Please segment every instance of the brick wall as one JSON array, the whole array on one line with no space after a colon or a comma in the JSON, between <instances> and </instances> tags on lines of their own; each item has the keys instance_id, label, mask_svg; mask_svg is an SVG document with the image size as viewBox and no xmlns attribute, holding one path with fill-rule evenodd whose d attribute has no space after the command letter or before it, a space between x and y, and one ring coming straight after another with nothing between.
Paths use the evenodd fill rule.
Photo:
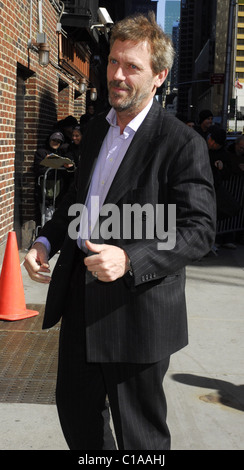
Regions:
<instances>
[{"instance_id":1,"label":"brick wall","mask_svg":"<svg viewBox=\"0 0 244 470\"><path fill-rule=\"evenodd\" d=\"M5 2L0 2L0 25L2 32L0 39L0 242L7 230L11 230L13 221L14 183L13 185L15 149L15 99L16 85L15 87L16 78L15 43L16 39L10 33L10 29L15 27L15 14L11 14L12 10L11 3L7 8L2 4Z\"/></svg>"},{"instance_id":2,"label":"brick wall","mask_svg":"<svg viewBox=\"0 0 244 470\"><path fill-rule=\"evenodd\" d=\"M39 29L38 12L38 2L33 0L32 5L33 16L31 22L30 13L31 0L0 0L0 247L5 243L9 231L21 228L24 223L35 218L35 199L33 165L34 153L38 145L44 142L56 121L71 114L78 118L85 110L85 97L77 95L78 86L71 76L59 67L58 60L58 33L56 32L57 16L53 3L48 0L43 0L43 30L46 34L50 50L51 63L45 69L38 65L38 52L26 47L31 36L35 40ZM68 86L59 93L59 84L60 79ZM20 175L18 184L15 180ZM16 192L16 183L18 187ZM16 214L18 219L16 223Z\"/></svg>"}]
</instances>

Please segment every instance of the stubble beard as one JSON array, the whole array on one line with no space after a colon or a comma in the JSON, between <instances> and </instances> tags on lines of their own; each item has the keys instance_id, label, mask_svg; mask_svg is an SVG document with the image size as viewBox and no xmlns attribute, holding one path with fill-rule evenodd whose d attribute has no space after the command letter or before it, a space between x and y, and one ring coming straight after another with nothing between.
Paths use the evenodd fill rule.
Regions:
<instances>
[{"instance_id":1,"label":"stubble beard","mask_svg":"<svg viewBox=\"0 0 244 470\"><path fill-rule=\"evenodd\" d=\"M120 82L111 81L108 85L108 96L109 104L118 112L129 111L133 115L140 106L142 101L148 96L148 90L140 93L136 92L133 93L133 89L125 85L121 85ZM119 94L113 92L113 86L116 86L128 91L128 95L122 99L121 99ZM118 103L118 99L120 100Z\"/></svg>"}]
</instances>

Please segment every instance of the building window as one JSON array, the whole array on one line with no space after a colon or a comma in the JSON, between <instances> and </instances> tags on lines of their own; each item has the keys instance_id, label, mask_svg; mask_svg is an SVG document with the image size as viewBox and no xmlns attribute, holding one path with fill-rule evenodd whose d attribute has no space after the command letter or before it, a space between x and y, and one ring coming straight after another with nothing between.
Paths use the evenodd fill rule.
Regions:
<instances>
[{"instance_id":1,"label":"building window","mask_svg":"<svg viewBox=\"0 0 244 470\"><path fill-rule=\"evenodd\" d=\"M243 79L244 77L244 72L238 72L238 77L239 79Z\"/></svg>"}]
</instances>

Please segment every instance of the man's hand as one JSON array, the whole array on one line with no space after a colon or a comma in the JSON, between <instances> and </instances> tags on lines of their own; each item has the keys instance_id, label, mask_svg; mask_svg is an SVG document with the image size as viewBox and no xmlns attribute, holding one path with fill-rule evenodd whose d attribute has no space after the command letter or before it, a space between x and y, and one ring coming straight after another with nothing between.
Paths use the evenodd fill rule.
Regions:
<instances>
[{"instance_id":1,"label":"man's hand","mask_svg":"<svg viewBox=\"0 0 244 470\"><path fill-rule=\"evenodd\" d=\"M130 269L129 264L129 259L127 255L124 250L118 247L112 245L91 243L90 241L86 241L86 245L88 249L96 254L89 256L84 259L84 262L88 270L92 272L93 275L101 281L106 282L111 282L123 276Z\"/></svg>"},{"instance_id":2,"label":"man's hand","mask_svg":"<svg viewBox=\"0 0 244 470\"><path fill-rule=\"evenodd\" d=\"M48 260L48 253L46 247L42 243L37 242L33 246L28 253L25 258L24 265L31 279L37 282L49 284L51 280L51 277L41 273L46 273L46 274L50 273L49 265Z\"/></svg>"},{"instance_id":3,"label":"man's hand","mask_svg":"<svg viewBox=\"0 0 244 470\"><path fill-rule=\"evenodd\" d=\"M216 162L215 160L215 166L220 170L224 169L223 168L223 162L221 160L217 160Z\"/></svg>"}]
</instances>

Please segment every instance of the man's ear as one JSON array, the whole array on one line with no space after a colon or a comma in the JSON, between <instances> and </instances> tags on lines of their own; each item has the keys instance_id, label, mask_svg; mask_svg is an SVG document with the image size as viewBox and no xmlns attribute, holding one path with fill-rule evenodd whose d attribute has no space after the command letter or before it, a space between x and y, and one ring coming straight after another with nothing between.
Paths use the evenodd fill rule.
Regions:
<instances>
[{"instance_id":1,"label":"man's ear","mask_svg":"<svg viewBox=\"0 0 244 470\"><path fill-rule=\"evenodd\" d=\"M158 88L163 84L166 79L166 78L168 74L168 69L164 69L164 70L160 72L160 73L156 75L155 80L155 86Z\"/></svg>"}]
</instances>

